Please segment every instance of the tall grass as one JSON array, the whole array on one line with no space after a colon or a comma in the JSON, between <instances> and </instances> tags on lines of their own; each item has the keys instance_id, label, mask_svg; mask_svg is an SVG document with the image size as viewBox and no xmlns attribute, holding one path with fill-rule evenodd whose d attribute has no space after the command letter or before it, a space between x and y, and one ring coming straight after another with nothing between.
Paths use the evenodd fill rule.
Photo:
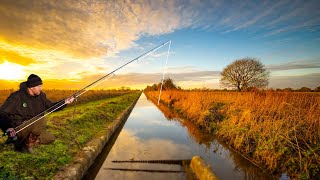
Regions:
<instances>
[{"instance_id":1,"label":"tall grass","mask_svg":"<svg viewBox=\"0 0 320 180\"><path fill-rule=\"evenodd\" d=\"M271 172L278 175L283 172L287 172L291 177L304 178L311 178L320 177L320 93L268 92L270 91L258 92L221 92L199 91L163 91L161 98L161 102L171 107L196 124L201 128L207 130L207 132L214 133L233 148L239 151L256 163L267 168ZM149 98L157 98L159 93L155 91L145 92Z\"/></svg>"}]
</instances>

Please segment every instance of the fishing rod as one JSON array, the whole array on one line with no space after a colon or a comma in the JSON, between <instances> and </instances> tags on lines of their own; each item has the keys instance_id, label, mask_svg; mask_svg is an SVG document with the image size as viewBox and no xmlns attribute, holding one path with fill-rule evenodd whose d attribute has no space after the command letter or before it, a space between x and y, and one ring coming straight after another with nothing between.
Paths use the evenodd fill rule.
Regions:
<instances>
[{"instance_id":1,"label":"fishing rod","mask_svg":"<svg viewBox=\"0 0 320 180\"><path fill-rule=\"evenodd\" d=\"M72 98L77 98L91 89L96 86L100 84L106 80L114 76L115 75L114 73L119 70L135 61L144 57L159 49L167 44L171 45L171 40L170 40L150 50L128 62L124 64L102 77L91 83L70 96L66 99L74 97ZM37 122L44 117L48 115L57 110L63 106L66 105L65 99L59 101L55 104L49 108L41 112L37 115L26 121L22 124L18 126L14 129L16 133L17 134L28 127ZM1 138L9 134L7 133L9 132L5 132L1 137Z\"/></svg>"}]
</instances>

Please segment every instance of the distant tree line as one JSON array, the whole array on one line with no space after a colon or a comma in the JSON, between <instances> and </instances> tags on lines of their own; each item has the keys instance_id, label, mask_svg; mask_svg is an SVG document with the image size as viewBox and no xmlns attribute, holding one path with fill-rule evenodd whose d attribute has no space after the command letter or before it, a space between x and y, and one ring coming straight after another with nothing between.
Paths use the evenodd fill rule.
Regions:
<instances>
[{"instance_id":1,"label":"distant tree line","mask_svg":"<svg viewBox=\"0 0 320 180\"><path fill-rule=\"evenodd\" d=\"M320 92L320 86L317 87L313 89L306 87L296 88L298 89L290 88L282 88L284 89L279 88L273 89L274 88L265 89L263 90L267 91L288 92ZM237 91L239 90L235 88L233 89L225 89L227 88L222 89L218 89L202 88L193 88L191 89L183 89L186 91L211 91L224 92L228 92ZM245 92L253 92L262 91L262 90L258 88L253 87L242 91Z\"/></svg>"},{"instance_id":2,"label":"distant tree line","mask_svg":"<svg viewBox=\"0 0 320 180\"><path fill-rule=\"evenodd\" d=\"M162 90L167 90L182 89L179 86L175 85L172 79L171 78L168 78L164 79L162 87ZM153 84L152 86L148 86L143 90L148 91L155 91L160 90L162 82L161 84L161 82L157 84Z\"/></svg>"},{"instance_id":3,"label":"distant tree line","mask_svg":"<svg viewBox=\"0 0 320 180\"><path fill-rule=\"evenodd\" d=\"M320 92L320 86L319 86L313 89L306 87L297 88L297 89L287 87L282 89L280 88L272 89L274 88L263 89L267 91L287 92ZM174 84L173 80L170 78L166 78L163 83L162 91L163 90L181 90L182 88ZM223 89L212 89L204 87L203 88L183 89L185 91L210 91L225 92L240 91L236 88L230 89L225 88ZM160 90L161 86L161 81L160 83L151 85L152 86L148 86L143 90L148 91L156 91ZM253 87L248 87L244 89L241 91L250 92L257 92L262 90L261 88Z\"/></svg>"},{"instance_id":4,"label":"distant tree line","mask_svg":"<svg viewBox=\"0 0 320 180\"><path fill-rule=\"evenodd\" d=\"M278 88L274 90L276 91L280 91L295 92L320 92L320 86L317 87L313 89L306 87L302 87L297 89L289 88L280 89ZM275 89L271 89L269 90L273 90Z\"/></svg>"}]
</instances>

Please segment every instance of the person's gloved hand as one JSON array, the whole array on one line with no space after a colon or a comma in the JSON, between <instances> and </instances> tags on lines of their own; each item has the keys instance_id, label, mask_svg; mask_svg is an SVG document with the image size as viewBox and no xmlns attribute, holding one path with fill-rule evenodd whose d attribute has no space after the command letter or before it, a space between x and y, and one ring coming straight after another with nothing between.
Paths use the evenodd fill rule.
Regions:
<instances>
[{"instance_id":1,"label":"person's gloved hand","mask_svg":"<svg viewBox=\"0 0 320 180\"><path fill-rule=\"evenodd\" d=\"M75 98L74 97L70 97L66 99L65 98L65 103L68 104L69 104L73 102Z\"/></svg>"},{"instance_id":2,"label":"person's gloved hand","mask_svg":"<svg viewBox=\"0 0 320 180\"><path fill-rule=\"evenodd\" d=\"M8 128L6 131L7 134L9 138L15 138L16 137L16 133L14 129L15 128Z\"/></svg>"}]
</instances>

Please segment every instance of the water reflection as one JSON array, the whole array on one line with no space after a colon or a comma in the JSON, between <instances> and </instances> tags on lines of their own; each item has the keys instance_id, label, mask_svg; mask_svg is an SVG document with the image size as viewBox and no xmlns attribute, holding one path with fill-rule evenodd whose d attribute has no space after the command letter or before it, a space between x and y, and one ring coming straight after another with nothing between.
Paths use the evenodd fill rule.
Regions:
<instances>
[{"instance_id":1,"label":"water reflection","mask_svg":"<svg viewBox=\"0 0 320 180\"><path fill-rule=\"evenodd\" d=\"M129 160L167 160L190 159L195 155L200 155L209 164L220 179L267 179L267 175L259 172L261 171L237 154L229 151L227 147L219 142L210 135L203 133L190 122L182 120L175 114L164 107L159 106L160 110L153 104L142 94L115 143L112 148L95 179L98 179L167 179L186 179L186 175L178 172L184 171L180 165L170 164L154 164L132 163L113 163L114 160L122 161Z\"/></svg>"},{"instance_id":2,"label":"water reflection","mask_svg":"<svg viewBox=\"0 0 320 180\"><path fill-rule=\"evenodd\" d=\"M135 169L171 171L181 171L181 166L177 165L148 164L119 163L113 163L110 161L117 160L139 160L162 159L166 159L169 157L174 157L178 159L187 156L192 156L188 151L188 147L183 145L181 146L176 144L169 140L154 138L143 139L135 135L137 132L130 131L124 127L101 169L96 178L97 179L105 179L106 176L111 179L121 179L125 177L125 179L140 179L145 177L150 178L150 174L142 171L140 172L113 171L107 168ZM157 179L164 179L169 177L176 179L176 178L183 179L183 174L172 174L154 173Z\"/></svg>"},{"instance_id":3,"label":"water reflection","mask_svg":"<svg viewBox=\"0 0 320 180\"><path fill-rule=\"evenodd\" d=\"M191 139L196 141L197 143L202 144L203 144L209 147L211 142L215 139L213 135L206 133L200 130L199 128L189 121L184 119L185 118L181 118L181 115L174 111L175 110L170 109L166 106L162 104L157 105L157 101L150 99L146 98L150 101L161 111L166 118L166 119L170 121L174 120L175 121L179 121L180 125L181 125L187 129L189 137L190 135L191 137Z\"/></svg>"}]
</instances>

